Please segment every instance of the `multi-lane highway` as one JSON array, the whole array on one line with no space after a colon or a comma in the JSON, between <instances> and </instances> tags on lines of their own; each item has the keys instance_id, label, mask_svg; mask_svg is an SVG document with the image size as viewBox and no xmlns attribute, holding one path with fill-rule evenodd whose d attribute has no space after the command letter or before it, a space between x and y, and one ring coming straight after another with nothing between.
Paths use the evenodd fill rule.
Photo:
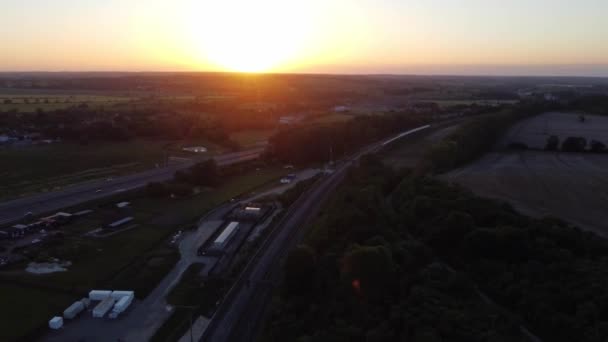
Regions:
<instances>
[{"instance_id":1,"label":"multi-lane highway","mask_svg":"<svg viewBox=\"0 0 608 342\"><path fill-rule=\"evenodd\" d=\"M282 220L275 227L267 239L245 268L218 308L202 338L203 341L223 342L228 341L249 341L253 340L259 327L259 321L263 314L272 293L273 285L276 281L280 270L279 264L285 257L287 253L301 238L303 234L302 227L316 215L324 201L339 184L345 175L348 168L358 161L363 155L375 153L387 145L400 139L420 131L428 130L432 126L426 125L400 134L369 146L352 156L344 160L333 172L319 181L293 204Z\"/></svg>"},{"instance_id":2,"label":"multi-lane highway","mask_svg":"<svg viewBox=\"0 0 608 342\"><path fill-rule=\"evenodd\" d=\"M150 182L166 180L172 178L175 172L189 167L208 158L203 158L192 161L115 178L109 180L97 180L67 187L61 190L34 195L0 203L0 226L18 221L30 212L34 215L39 215L54 211L81 203L114 195L118 193L143 187ZM257 148L249 150L225 154L213 157L219 166L224 166L257 159L263 152L264 148Z\"/></svg>"}]
</instances>

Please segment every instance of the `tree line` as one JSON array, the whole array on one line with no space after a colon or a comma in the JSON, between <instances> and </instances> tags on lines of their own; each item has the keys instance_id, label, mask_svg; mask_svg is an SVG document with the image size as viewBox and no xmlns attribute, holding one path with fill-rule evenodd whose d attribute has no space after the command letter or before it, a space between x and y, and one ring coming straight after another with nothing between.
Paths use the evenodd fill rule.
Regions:
<instances>
[{"instance_id":1,"label":"tree line","mask_svg":"<svg viewBox=\"0 0 608 342\"><path fill-rule=\"evenodd\" d=\"M320 217L315 220L303 244L291 252L285 264L285 279L276 296L261 340L268 341L523 341L519 325L524 325L545 341L570 342L602 342L608 333L608 241L590 232L585 232L555 218L534 219L521 215L504 203L481 198L461 188L427 177L416 177L406 171L402 173L390 169L374 158L366 158L349 175ZM507 310L496 308L481 297L478 288Z\"/></svg>"},{"instance_id":2,"label":"tree line","mask_svg":"<svg viewBox=\"0 0 608 342\"><path fill-rule=\"evenodd\" d=\"M283 129L270 138L270 145L269 152L270 156L286 163L301 164L327 162L338 159L353 152L366 145L414 127L420 126L428 122L428 119L422 116L411 115L406 113L393 113L384 115L368 116L358 116L346 122L323 125L315 125Z\"/></svg>"}]
</instances>

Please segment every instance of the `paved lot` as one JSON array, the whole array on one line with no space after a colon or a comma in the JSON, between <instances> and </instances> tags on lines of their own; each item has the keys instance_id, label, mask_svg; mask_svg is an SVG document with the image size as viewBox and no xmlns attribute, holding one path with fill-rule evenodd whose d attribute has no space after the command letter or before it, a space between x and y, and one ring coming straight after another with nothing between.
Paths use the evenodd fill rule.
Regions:
<instances>
[{"instance_id":1,"label":"paved lot","mask_svg":"<svg viewBox=\"0 0 608 342\"><path fill-rule=\"evenodd\" d=\"M164 298L177 283L188 266L195 262L204 262L208 269L211 265L210 258L201 257L197 256L197 247L212 236L222 223L221 217L229 210L231 206L222 206L216 210L194 231L185 233L179 247L181 258L171 272L167 274L151 294L142 301L136 301L128 311L116 320L92 318L89 312L85 313L75 320L67 323L64 329L59 332L51 332L42 340L57 342L69 341L90 342L122 341L129 342L147 341L170 315L171 309Z\"/></svg>"}]
</instances>

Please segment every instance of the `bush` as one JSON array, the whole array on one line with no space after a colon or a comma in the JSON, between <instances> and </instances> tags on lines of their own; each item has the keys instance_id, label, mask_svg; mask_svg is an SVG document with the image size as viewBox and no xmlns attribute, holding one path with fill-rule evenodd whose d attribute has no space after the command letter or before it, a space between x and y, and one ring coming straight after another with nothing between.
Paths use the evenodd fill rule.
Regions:
<instances>
[{"instance_id":1,"label":"bush","mask_svg":"<svg viewBox=\"0 0 608 342\"><path fill-rule=\"evenodd\" d=\"M147 184L146 188L146 192L148 196L155 197L163 197L169 195L168 190L166 184L159 182L151 182Z\"/></svg>"},{"instance_id":2,"label":"bush","mask_svg":"<svg viewBox=\"0 0 608 342\"><path fill-rule=\"evenodd\" d=\"M587 143L586 139L581 137L568 137L562 144L561 150L564 152L584 152L586 147Z\"/></svg>"},{"instance_id":3,"label":"bush","mask_svg":"<svg viewBox=\"0 0 608 342\"><path fill-rule=\"evenodd\" d=\"M168 191L172 194L178 197L183 197L187 196L192 195L192 188L189 184L181 183L173 183L168 187Z\"/></svg>"},{"instance_id":4,"label":"bush","mask_svg":"<svg viewBox=\"0 0 608 342\"><path fill-rule=\"evenodd\" d=\"M178 182L204 186L210 186L217 185L220 180L220 175L218 167L214 160L211 159L206 161L198 163L186 170L182 171L177 171L174 176L174 180Z\"/></svg>"},{"instance_id":5,"label":"bush","mask_svg":"<svg viewBox=\"0 0 608 342\"><path fill-rule=\"evenodd\" d=\"M422 162L417 171L418 174L425 174L426 172L437 173L445 172L465 164L474 160L492 148L498 138L515 122L533 113L529 113L525 111L508 111L493 114L489 114L466 123L461 126L454 132L445 139L431 148L424 157ZM524 147L523 143L517 147Z\"/></svg>"},{"instance_id":6,"label":"bush","mask_svg":"<svg viewBox=\"0 0 608 342\"><path fill-rule=\"evenodd\" d=\"M362 295L369 297L376 297L380 295L391 273L393 272L394 266L390 250L384 246L363 246L355 245L351 250L346 253L342 260L342 275L350 282L352 281L356 292L360 290ZM358 285L354 285L354 281L358 281Z\"/></svg>"},{"instance_id":7,"label":"bush","mask_svg":"<svg viewBox=\"0 0 608 342\"><path fill-rule=\"evenodd\" d=\"M554 135L553 135L548 138L544 149L547 151L556 151L559 149L559 145L560 141L558 137Z\"/></svg>"},{"instance_id":8,"label":"bush","mask_svg":"<svg viewBox=\"0 0 608 342\"><path fill-rule=\"evenodd\" d=\"M315 253L313 249L307 246L298 246L289 253L285 265L285 284L288 292L294 294L302 294L310 291L314 287L315 279L315 271L316 267L315 262Z\"/></svg>"},{"instance_id":9,"label":"bush","mask_svg":"<svg viewBox=\"0 0 608 342\"><path fill-rule=\"evenodd\" d=\"M606 146L605 144L601 142L596 140L592 140L590 144L590 151L596 153L605 153L606 151Z\"/></svg>"},{"instance_id":10,"label":"bush","mask_svg":"<svg viewBox=\"0 0 608 342\"><path fill-rule=\"evenodd\" d=\"M508 144L508 148L516 150L525 150L529 149L529 146L527 144L520 142L512 142Z\"/></svg>"}]
</instances>

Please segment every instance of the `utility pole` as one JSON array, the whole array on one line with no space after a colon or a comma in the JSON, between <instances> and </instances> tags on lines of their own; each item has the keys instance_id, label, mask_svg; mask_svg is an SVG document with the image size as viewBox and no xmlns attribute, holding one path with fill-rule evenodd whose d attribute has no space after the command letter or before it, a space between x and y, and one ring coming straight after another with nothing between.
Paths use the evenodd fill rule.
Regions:
<instances>
[{"instance_id":1,"label":"utility pole","mask_svg":"<svg viewBox=\"0 0 608 342\"><path fill-rule=\"evenodd\" d=\"M192 310L190 312L190 319L189 317L190 323L190 342L194 342L193 335L193 316L194 310L198 308L199 307L193 306L189 306L177 305L172 306L175 308L180 308Z\"/></svg>"}]
</instances>

